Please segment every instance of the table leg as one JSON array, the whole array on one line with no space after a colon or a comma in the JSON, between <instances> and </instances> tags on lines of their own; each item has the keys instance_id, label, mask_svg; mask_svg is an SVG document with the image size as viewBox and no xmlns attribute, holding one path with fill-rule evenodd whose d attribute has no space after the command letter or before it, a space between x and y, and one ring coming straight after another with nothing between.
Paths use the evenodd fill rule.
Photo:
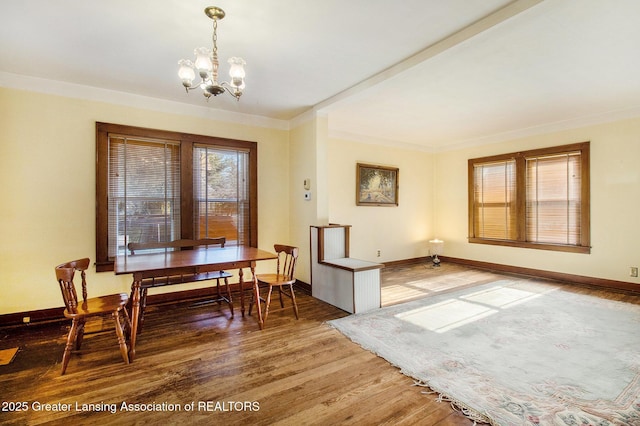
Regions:
<instances>
[{"instance_id":1,"label":"table leg","mask_svg":"<svg viewBox=\"0 0 640 426\"><path fill-rule=\"evenodd\" d=\"M255 262L252 262L250 267L252 275L253 290L254 292L253 299L255 300L258 318L259 327L262 331L264 324L261 309L260 296L259 291L259 287L257 279L255 272Z\"/></svg>"},{"instance_id":2,"label":"table leg","mask_svg":"<svg viewBox=\"0 0 640 426\"><path fill-rule=\"evenodd\" d=\"M134 279L132 286L132 302L130 342L129 355L129 360L131 363L134 359L136 354L135 349L137 335L140 315L141 281Z\"/></svg>"},{"instance_id":3,"label":"table leg","mask_svg":"<svg viewBox=\"0 0 640 426\"><path fill-rule=\"evenodd\" d=\"M239 277L239 285L240 297L241 309L241 313L244 318L245 315L245 310L244 295L243 274L243 270L244 269L240 268L238 273Z\"/></svg>"}]
</instances>

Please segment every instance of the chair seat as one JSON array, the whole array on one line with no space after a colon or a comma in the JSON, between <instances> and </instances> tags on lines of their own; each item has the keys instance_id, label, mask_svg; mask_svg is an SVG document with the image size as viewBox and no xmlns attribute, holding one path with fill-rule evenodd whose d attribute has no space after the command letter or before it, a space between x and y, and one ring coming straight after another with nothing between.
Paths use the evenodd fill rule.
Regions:
<instances>
[{"instance_id":1,"label":"chair seat","mask_svg":"<svg viewBox=\"0 0 640 426\"><path fill-rule=\"evenodd\" d=\"M123 293L106 296L91 298L79 303L76 309L76 312L70 312L66 308L64 312L65 317L69 318L93 316L107 314L124 309L124 308L128 301L128 294Z\"/></svg>"},{"instance_id":2,"label":"chair seat","mask_svg":"<svg viewBox=\"0 0 640 426\"><path fill-rule=\"evenodd\" d=\"M289 285L295 283L295 279L290 279L290 277L286 275L280 274L257 274L256 278L258 282L274 286Z\"/></svg>"}]
</instances>

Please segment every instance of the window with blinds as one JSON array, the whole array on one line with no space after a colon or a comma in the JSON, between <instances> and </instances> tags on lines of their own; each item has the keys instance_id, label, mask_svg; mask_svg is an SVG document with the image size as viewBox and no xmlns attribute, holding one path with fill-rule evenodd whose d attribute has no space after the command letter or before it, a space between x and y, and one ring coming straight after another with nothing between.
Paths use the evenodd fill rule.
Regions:
<instances>
[{"instance_id":1,"label":"window with blinds","mask_svg":"<svg viewBox=\"0 0 640 426\"><path fill-rule=\"evenodd\" d=\"M210 238L224 236L228 244L233 245L237 244L242 245L246 243L250 225L249 180L248 170L249 162L249 153L245 151L224 149L206 146L197 145L194 147L193 164L194 198L194 227L197 238Z\"/></svg>"},{"instance_id":2,"label":"window with blinds","mask_svg":"<svg viewBox=\"0 0 640 426\"><path fill-rule=\"evenodd\" d=\"M502 239L508 240L516 238L516 213L515 208L516 184L515 161L511 160L474 165L474 227L477 236L481 238Z\"/></svg>"},{"instance_id":3,"label":"window with blinds","mask_svg":"<svg viewBox=\"0 0 640 426\"><path fill-rule=\"evenodd\" d=\"M108 252L110 257L125 254L128 242L165 242L180 238L180 156L179 143L175 141L129 138L125 136L113 135L108 138L109 162L108 197L108 217L109 225Z\"/></svg>"},{"instance_id":4,"label":"window with blinds","mask_svg":"<svg viewBox=\"0 0 640 426\"><path fill-rule=\"evenodd\" d=\"M581 155L579 151L565 154L526 158L526 235L527 241L545 243L571 245L580 245L581 231Z\"/></svg>"},{"instance_id":5,"label":"window with blinds","mask_svg":"<svg viewBox=\"0 0 640 426\"><path fill-rule=\"evenodd\" d=\"M589 142L469 160L469 242L588 253L590 249L589 210Z\"/></svg>"},{"instance_id":6,"label":"window with blinds","mask_svg":"<svg viewBox=\"0 0 640 426\"><path fill-rule=\"evenodd\" d=\"M229 245L244 245L257 247L258 224L257 205L257 143L253 142L96 122L96 268L98 272L112 270L115 258L126 253L128 242L158 242L186 239L225 236Z\"/></svg>"}]
</instances>

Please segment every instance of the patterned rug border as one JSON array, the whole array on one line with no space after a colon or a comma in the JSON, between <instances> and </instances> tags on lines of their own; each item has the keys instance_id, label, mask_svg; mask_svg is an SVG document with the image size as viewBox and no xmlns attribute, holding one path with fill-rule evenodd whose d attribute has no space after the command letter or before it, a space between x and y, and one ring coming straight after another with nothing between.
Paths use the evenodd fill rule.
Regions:
<instances>
[{"instance_id":1,"label":"patterned rug border","mask_svg":"<svg viewBox=\"0 0 640 426\"><path fill-rule=\"evenodd\" d=\"M479 422L485 424L489 424L494 426L498 426L494 419L487 413L481 413L460 401L434 389L427 383L408 375L399 368L400 372L410 377L414 380L414 386L426 387L432 390L430 391L432 392L422 391L423 394L430 394L434 393L438 394L438 398L436 400L439 402L449 402L452 408L462 414L469 419L473 421L475 426Z\"/></svg>"}]
</instances>

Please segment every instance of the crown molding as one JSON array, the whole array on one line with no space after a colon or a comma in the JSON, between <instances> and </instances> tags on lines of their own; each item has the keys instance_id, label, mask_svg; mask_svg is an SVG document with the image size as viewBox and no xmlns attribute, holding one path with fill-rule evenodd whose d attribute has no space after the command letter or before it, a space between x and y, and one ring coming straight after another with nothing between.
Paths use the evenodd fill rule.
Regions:
<instances>
[{"instance_id":1,"label":"crown molding","mask_svg":"<svg viewBox=\"0 0 640 426\"><path fill-rule=\"evenodd\" d=\"M35 77L4 72L0 72L0 87L58 96L106 103L166 113L177 114L219 121L283 130L289 130L289 121L207 107L193 105L118 91Z\"/></svg>"},{"instance_id":2,"label":"crown molding","mask_svg":"<svg viewBox=\"0 0 640 426\"><path fill-rule=\"evenodd\" d=\"M328 135L332 138L355 142L387 146L392 146L406 149L431 153L445 152L509 141L535 136L566 131L632 119L640 117L640 106L630 108L615 110L537 125L524 128L511 130L494 134L480 136L463 140L436 141L423 145L407 142L385 139L362 133L343 131L331 128Z\"/></svg>"}]
</instances>

